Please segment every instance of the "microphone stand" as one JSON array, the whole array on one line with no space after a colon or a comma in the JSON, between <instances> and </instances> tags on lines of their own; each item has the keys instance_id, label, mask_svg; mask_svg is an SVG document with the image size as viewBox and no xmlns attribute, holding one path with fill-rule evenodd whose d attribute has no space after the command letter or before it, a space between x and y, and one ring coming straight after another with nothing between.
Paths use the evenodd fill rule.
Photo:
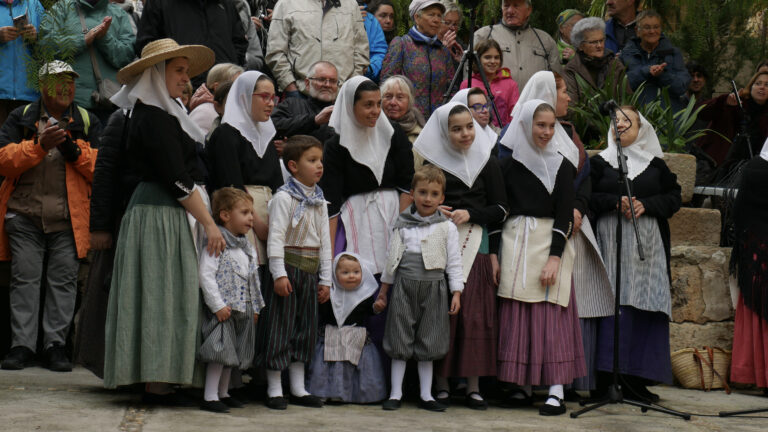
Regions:
<instances>
[{"instance_id":1,"label":"microphone stand","mask_svg":"<svg viewBox=\"0 0 768 432\"><path fill-rule=\"evenodd\" d=\"M620 314L621 282L622 229L621 195L625 193L629 200L629 204L637 242L638 254L641 261L645 259L632 200L631 187L627 178L628 172L626 161L623 152L617 122L616 109L610 109L612 127L615 135L619 168L619 197L617 205L616 244L616 262L613 343L613 359L612 382L605 397L590 404L584 403L579 404L586 407L570 414L570 418L576 418L583 414L609 404L625 404L640 407L642 412L651 410L679 417L690 421L690 414L684 413L645 403L624 398L619 383L620 376L619 367L619 340L620 328L619 324Z\"/></svg>"},{"instance_id":2,"label":"microphone stand","mask_svg":"<svg viewBox=\"0 0 768 432\"><path fill-rule=\"evenodd\" d=\"M489 102L490 108L498 124L503 125L501 118L494 101L494 96L487 78L476 53L474 50L474 33L476 18L476 8L470 8L469 11L471 33L469 39L468 49L464 52L452 79L446 91L443 96L442 103L445 104L456 86L461 80L465 66L467 69L467 88L471 88L472 74L472 65L476 63L483 84L486 91L486 97Z\"/></svg>"}]
</instances>

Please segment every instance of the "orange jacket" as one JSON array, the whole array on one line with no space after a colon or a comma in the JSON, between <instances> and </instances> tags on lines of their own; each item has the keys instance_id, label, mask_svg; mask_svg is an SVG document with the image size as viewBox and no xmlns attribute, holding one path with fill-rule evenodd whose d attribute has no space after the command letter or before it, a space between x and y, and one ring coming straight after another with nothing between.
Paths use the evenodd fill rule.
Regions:
<instances>
[{"instance_id":1,"label":"orange jacket","mask_svg":"<svg viewBox=\"0 0 768 432\"><path fill-rule=\"evenodd\" d=\"M81 155L74 163L66 162L66 187L70 216L78 258L84 258L89 248L90 237L89 224L91 183L93 179L97 150L82 138L75 138L75 143L80 147ZM26 171L40 163L48 153L36 142L36 132L33 137L15 142L9 142L0 148L0 175L6 177L0 188L0 261L7 261L11 259L9 241L5 228L5 218L8 200L14 190L19 177ZM14 111L3 126L0 138L6 138L13 135L13 129L21 130L22 123L27 123L26 127L33 126L29 124L29 115L37 115L36 110L23 111L21 107ZM82 130L82 120L78 111L74 109L76 113L70 121L71 129L69 135L86 137L83 133L77 130L78 124ZM90 115L90 121L94 121L96 116ZM26 122L22 122L22 116L25 117Z\"/></svg>"}]
</instances>

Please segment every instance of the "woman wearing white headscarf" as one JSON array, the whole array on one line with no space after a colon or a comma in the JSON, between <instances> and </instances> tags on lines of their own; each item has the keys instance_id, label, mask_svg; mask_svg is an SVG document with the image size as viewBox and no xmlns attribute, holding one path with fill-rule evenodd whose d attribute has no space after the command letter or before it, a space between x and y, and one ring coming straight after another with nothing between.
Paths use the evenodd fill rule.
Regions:
<instances>
[{"instance_id":1,"label":"woman wearing white headscarf","mask_svg":"<svg viewBox=\"0 0 768 432\"><path fill-rule=\"evenodd\" d=\"M201 384L202 373L195 360L199 339L198 316L200 310L196 247L187 219L187 212L204 228L207 239L207 254L221 253L226 243L207 209L205 191L195 184L203 180L197 165L196 145L204 141L204 133L190 120L182 106L175 100L183 91L190 77L202 73L213 64L214 53L204 46L180 46L170 39L162 39L148 44L142 51L142 57L119 71L117 77L125 86L111 100L120 107L131 110L126 143L126 164L141 180L131 197L120 228L106 322L104 385L109 388L143 382L148 383L144 399L147 403L175 404L191 402L174 393L168 384Z\"/></svg>"},{"instance_id":2,"label":"woman wearing white headscarf","mask_svg":"<svg viewBox=\"0 0 768 432\"><path fill-rule=\"evenodd\" d=\"M765 186L768 182L768 139L764 144L760 155L754 158L744 166L738 194L734 207L735 231L737 240L732 253L731 270L736 273L740 290L735 315L731 380L735 382L753 384L764 389L768 388L768 308L768 276L765 269L768 264L768 197L765 193Z\"/></svg>"},{"instance_id":3,"label":"woman wearing white headscarf","mask_svg":"<svg viewBox=\"0 0 768 432\"><path fill-rule=\"evenodd\" d=\"M335 257L333 265L332 285L330 289L330 301L320 305L319 310L321 320L325 325L320 332L313 360L310 364L310 371L307 388L311 394L321 397L355 403L368 403L379 402L387 397L385 373L377 350L368 337L365 326L374 311L373 306L376 298L374 294L378 289L378 283L371 270L371 264L355 253L343 252Z\"/></svg>"},{"instance_id":4,"label":"woman wearing white headscarf","mask_svg":"<svg viewBox=\"0 0 768 432\"><path fill-rule=\"evenodd\" d=\"M246 190L254 198L254 227L248 236L256 247L260 265L266 265L266 255L265 242L267 238L267 205L273 194L283 183L280 159L274 146L269 144L276 132L270 116L274 107L275 88L270 78L260 72L249 71L240 75L233 83L228 96L220 127L215 129L205 149L209 170L209 186L212 192L220 188L230 186Z\"/></svg>"},{"instance_id":5,"label":"woman wearing white headscarf","mask_svg":"<svg viewBox=\"0 0 768 432\"><path fill-rule=\"evenodd\" d=\"M566 114L557 113L559 106L565 106L566 110L570 99L567 93L567 87L563 78L558 73L547 71L541 71L534 74L526 84L511 114L512 119L520 113L525 102L536 99L542 100L556 109L556 116L560 118ZM558 121L555 126L554 148L568 160L575 167L581 169L587 154L579 151L579 147L575 146L573 142L581 142L572 125L566 122ZM503 159L510 154L509 146L501 145L499 149L499 158ZM502 143L512 128L508 124L501 133Z\"/></svg>"},{"instance_id":6,"label":"woman wearing white headscarf","mask_svg":"<svg viewBox=\"0 0 768 432\"><path fill-rule=\"evenodd\" d=\"M489 101L483 90L477 87L476 87L459 90L450 101L460 103L468 107L473 117L478 123L480 125L480 129L487 134L490 140L495 144L498 139L498 129L494 130L494 126L490 125L490 119L491 111ZM485 102L480 105L485 105L484 112L485 114L479 114L481 112L472 105L476 104L470 104L470 99L474 99L476 97L482 97ZM481 115L484 117L480 120Z\"/></svg>"},{"instance_id":7,"label":"woman wearing white headscarf","mask_svg":"<svg viewBox=\"0 0 768 432\"><path fill-rule=\"evenodd\" d=\"M646 260L641 261L638 256L628 199L618 183L617 146L613 129L609 132L607 149L591 158L592 199L590 204L596 218L596 234L611 284L615 285L617 204L621 201L620 210L622 217L621 299L619 368L622 375L624 395L632 399L656 402L659 397L646 389L645 384L659 382L672 383L669 337L669 320L671 316L670 271L670 232L667 220L681 207L681 189L674 175L665 164L660 144L652 125L633 107L625 106L618 113L618 129L624 154L627 160L628 178L632 188L634 207ZM597 370L612 371L613 359L613 316L601 319L597 351Z\"/></svg>"},{"instance_id":8,"label":"woman wearing white headscarf","mask_svg":"<svg viewBox=\"0 0 768 432\"><path fill-rule=\"evenodd\" d=\"M410 204L409 192L414 171L412 147L406 135L400 126L387 120L380 107L381 95L379 88L373 81L364 77L353 77L345 82L340 91L329 122L337 134L325 143L323 163L324 171L320 184L328 202L328 212L330 216L330 232L335 254L345 251L357 253L374 266L373 274L380 274L385 266L389 241L390 229L400 212ZM383 336L385 314L372 317L369 327L373 341L380 347Z\"/></svg>"},{"instance_id":9,"label":"woman wearing white headscarf","mask_svg":"<svg viewBox=\"0 0 768 432\"><path fill-rule=\"evenodd\" d=\"M563 386L586 373L584 355L575 296L572 287L572 272L574 252L569 241L573 223L575 167L555 148L556 121L554 108L543 101L534 99L524 103L512 121L504 142L513 152L501 162L510 211L502 232L500 285L498 379L519 385L506 402L511 406L531 405L531 385L550 385L548 401L540 409L541 415L560 415L566 411Z\"/></svg>"},{"instance_id":10,"label":"woman wearing white headscarf","mask_svg":"<svg viewBox=\"0 0 768 432\"><path fill-rule=\"evenodd\" d=\"M442 403L450 402L448 377L466 377L468 381L466 405L471 408L484 409L488 406L479 391L479 376L496 376L497 327L495 295L499 265L496 254L500 238L500 228L508 210L502 175L497 159L490 154L495 144L472 117L468 106L457 102L449 102L436 110L414 144L414 148L429 163L441 169L446 178L444 213L456 223L459 231L465 287L461 297L465 306L450 321L450 348L446 357L437 364L437 400Z\"/></svg>"}]
</instances>

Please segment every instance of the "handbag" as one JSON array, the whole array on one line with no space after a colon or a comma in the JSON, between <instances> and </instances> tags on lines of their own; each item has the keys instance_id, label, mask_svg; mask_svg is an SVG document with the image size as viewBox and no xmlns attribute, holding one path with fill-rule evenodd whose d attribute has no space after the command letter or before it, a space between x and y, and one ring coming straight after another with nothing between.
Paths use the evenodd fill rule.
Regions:
<instances>
[{"instance_id":1,"label":"handbag","mask_svg":"<svg viewBox=\"0 0 768 432\"><path fill-rule=\"evenodd\" d=\"M708 390L724 388L727 394L730 394L731 390L727 380L731 359L731 352L715 347L706 346L700 350L696 348L687 348L676 351L671 355L672 369L674 375L684 388Z\"/></svg>"},{"instance_id":2,"label":"handbag","mask_svg":"<svg viewBox=\"0 0 768 432\"><path fill-rule=\"evenodd\" d=\"M91 93L91 99L98 109L113 110L117 107L111 102L110 98L116 94L121 88L120 84L112 80L103 78L95 55L93 45L88 46L89 55L91 60L93 72L98 88ZM84 36L88 31L80 5L75 2L82 29Z\"/></svg>"}]
</instances>

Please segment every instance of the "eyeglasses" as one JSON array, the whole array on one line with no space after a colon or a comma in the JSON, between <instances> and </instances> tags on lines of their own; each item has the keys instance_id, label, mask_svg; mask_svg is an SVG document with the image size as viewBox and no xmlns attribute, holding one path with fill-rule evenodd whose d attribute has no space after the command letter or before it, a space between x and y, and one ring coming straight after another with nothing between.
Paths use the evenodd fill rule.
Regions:
<instances>
[{"instance_id":1,"label":"eyeglasses","mask_svg":"<svg viewBox=\"0 0 768 432\"><path fill-rule=\"evenodd\" d=\"M657 31L661 30L661 25L655 25L651 26L647 25L645 26L641 26L640 29L644 31L649 31L654 30L652 31Z\"/></svg>"},{"instance_id":2,"label":"eyeglasses","mask_svg":"<svg viewBox=\"0 0 768 432\"><path fill-rule=\"evenodd\" d=\"M486 104L482 104L478 103L476 104L470 105L470 107L473 111L478 112L483 112L488 110L489 106L486 102Z\"/></svg>"},{"instance_id":3,"label":"eyeglasses","mask_svg":"<svg viewBox=\"0 0 768 432\"><path fill-rule=\"evenodd\" d=\"M320 85L333 86L337 86L339 85L339 81L334 79L326 78L313 77L309 77L308 79Z\"/></svg>"},{"instance_id":4,"label":"eyeglasses","mask_svg":"<svg viewBox=\"0 0 768 432\"><path fill-rule=\"evenodd\" d=\"M584 43L585 43L592 46L599 46L604 44L605 42L605 38L603 38L601 39L594 40L588 41L584 41Z\"/></svg>"},{"instance_id":5,"label":"eyeglasses","mask_svg":"<svg viewBox=\"0 0 768 432\"><path fill-rule=\"evenodd\" d=\"M276 104L278 103L278 97L273 93L268 93L264 92L266 93L253 93L254 96L257 96L261 98L263 103L267 103L271 101Z\"/></svg>"},{"instance_id":6,"label":"eyeglasses","mask_svg":"<svg viewBox=\"0 0 768 432\"><path fill-rule=\"evenodd\" d=\"M447 27L451 29L457 29L459 26L459 22L449 21L444 20L442 23Z\"/></svg>"}]
</instances>

